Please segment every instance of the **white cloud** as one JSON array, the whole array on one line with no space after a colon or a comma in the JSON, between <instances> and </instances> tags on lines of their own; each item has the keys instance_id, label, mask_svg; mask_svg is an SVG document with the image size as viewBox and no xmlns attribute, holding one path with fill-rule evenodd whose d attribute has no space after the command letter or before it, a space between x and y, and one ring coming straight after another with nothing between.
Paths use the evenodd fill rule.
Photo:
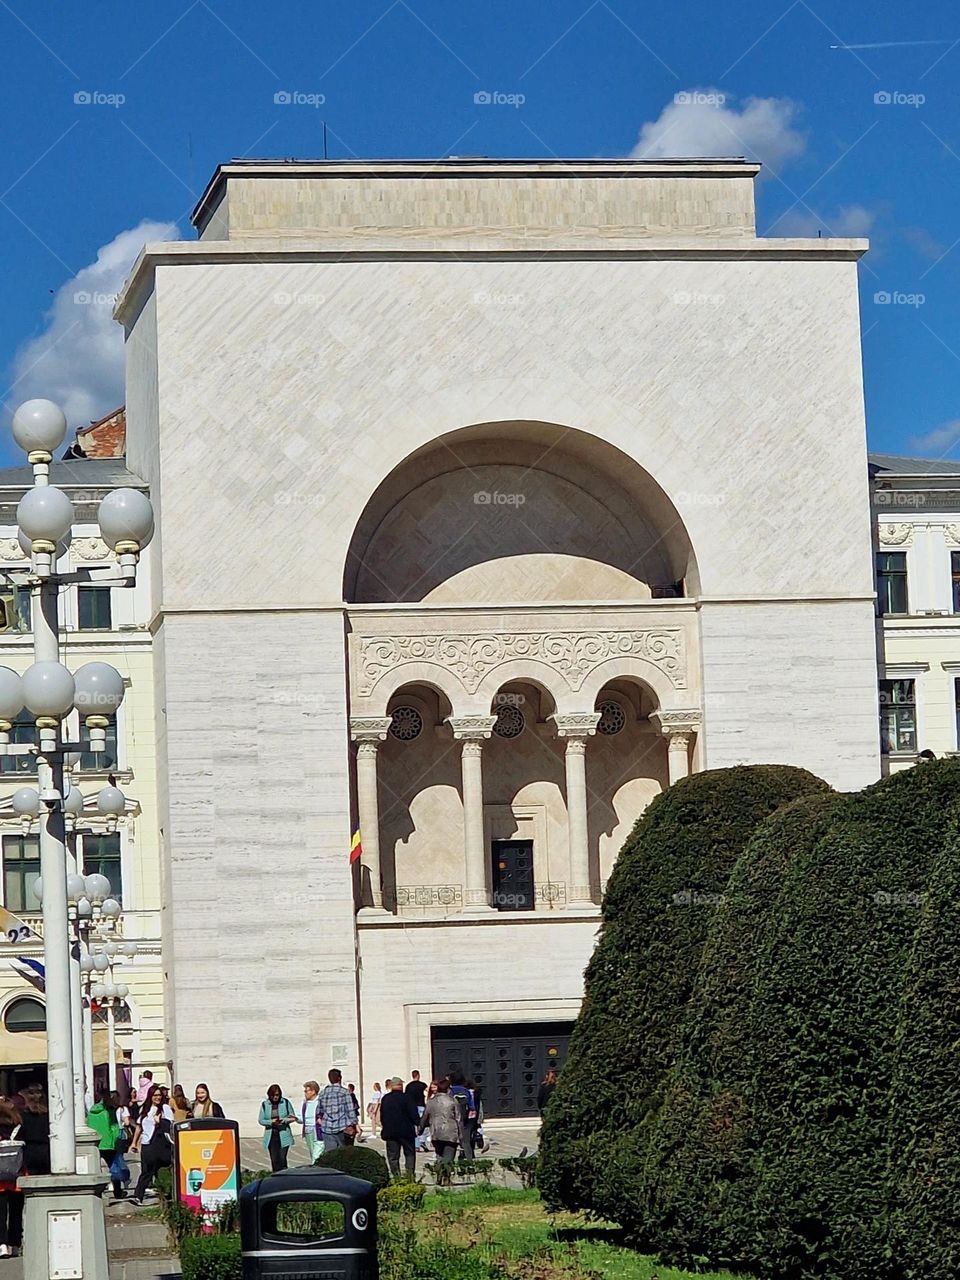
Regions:
<instances>
[{"instance_id":1,"label":"white cloud","mask_svg":"<svg viewBox=\"0 0 960 1280\"><path fill-rule=\"evenodd\" d=\"M641 158L697 158L745 156L778 170L784 163L801 155L806 147L806 136L795 126L800 107L789 99L749 97L737 108L733 96L714 90L690 90L675 94L674 100L666 105L657 119L642 126L637 144L631 155Z\"/></svg>"},{"instance_id":2,"label":"white cloud","mask_svg":"<svg viewBox=\"0 0 960 1280\"><path fill-rule=\"evenodd\" d=\"M923 455L933 455L942 457L950 453L960 441L960 419L955 419L935 428L924 434L912 437L910 441L910 447L918 451Z\"/></svg>"},{"instance_id":3,"label":"white cloud","mask_svg":"<svg viewBox=\"0 0 960 1280\"><path fill-rule=\"evenodd\" d=\"M62 406L71 427L82 426L118 407L124 401L124 368L123 329L112 317L114 301L142 246L147 242L179 238L176 224L145 220L135 227L124 231L98 250L96 259L60 288L46 317L45 332L25 343L13 357L10 401L15 405L34 397L50 398Z\"/></svg>"},{"instance_id":4,"label":"white cloud","mask_svg":"<svg viewBox=\"0 0 960 1280\"><path fill-rule=\"evenodd\" d=\"M877 221L877 212L861 205L841 206L833 216L822 217L813 212L796 209L789 211L774 223L770 233L780 236L805 238L814 237L820 232L827 236L849 238L867 237Z\"/></svg>"}]
</instances>

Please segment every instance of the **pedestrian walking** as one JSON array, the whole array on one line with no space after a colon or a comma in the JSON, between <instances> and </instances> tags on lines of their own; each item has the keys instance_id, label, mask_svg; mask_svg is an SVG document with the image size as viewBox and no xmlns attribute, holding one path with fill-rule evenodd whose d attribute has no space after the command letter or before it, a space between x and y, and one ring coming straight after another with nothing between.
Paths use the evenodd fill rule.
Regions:
<instances>
[{"instance_id":1,"label":"pedestrian walking","mask_svg":"<svg viewBox=\"0 0 960 1280\"><path fill-rule=\"evenodd\" d=\"M408 1096L403 1093L403 1082L401 1078L394 1077L387 1081L388 1089L381 1100L381 1135L385 1143L388 1166L393 1177L399 1177L400 1154L403 1153L405 1177L413 1178L415 1174L416 1158L415 1142L419 1117L416 1109Z\"/></svg>"},{"instance_id":2,"label":"pedestrian walking","mask_svg":"<svg viewBox=\"0 0 960 1280\"><path fill-rule=\"evenodd\" d=\"M263 1146L269 1152L272 1172L287 1168L288 1152L294 1141L291 1127L297 1120L296 1114L291 1104L283 1095L279 1084L274 1084L268 1087L266 1097L260 1106L259 1123L264 1129Z\"/></svg>"},{"instance_id":3,"label":"pedestrian walking","mask_svg":"<svg viewBox=\"0 0 960 1280\"><path fill-rule=\"evenodd\" d=\"M555 1089L558 1079L557 1072L551 1068L546 1073L538 1088L537 1105L541 1120L543 1121L546 1108Z\"/></svg>"},{"instance_id":4,"label":"pedestrian walking","mask_svg":"<svg viewBox=\"0 0 960 1280\"><path fill-rule=\"evenodd\" d=\"M203 1082L196 1085L194 1102L191 1109L193 1118L198 1119L215 1118L224 1119L224 1113L221 1105L211 1099L208 1086Z\"/></svg>"},{"instance_id":5,"label":"pedestrian walking","mask_svg":"<svg viewBox=\"0 0 960 1280\"><path fill-rule=\"evenodd\" d=\"M367 1115L370 1122L371 1130L375 1135L379 1127L379 1112L382 1095L382 1091L380 1082L375 1082L370 1100L367 1105Z\"/></svg>"},{"instance_id":6,"label":"pedestrian walking","mask_svg":"<svg viewBox=\"0 0 960 1280\"><path fill-rule=\"evenodd\" d=\"M20 1139L24 1141L24 1163L29 1173L44 1175L51 1173L50 1154L49 1117L47 1104L42 1084L36 1083L26 1089L24 1106L20 1113L21 1121Z\"/></svg>"},{"instance_id":7,"label":"pedestrian walking","mask_svg":"<svg viewBox=\"0 0 960 1280\"><path fill-rule=\"evenodd\" d=\"M362 1127L360 1123L360 1116L361 1112L359 1099L356 1094L356 1086L352 1083L348 1083L346 1087L351 1099L354 1111L354 1119L355 1139L349 1141L351 1146L354 1141L363 1141L362 1131Z\"/></svg>"},{"instance_id":8,"label":"pedestrian walking","mask_svg":"<svg viewBox=\"0 0 960 1280\"><path fill-rule=\"evenodd\" d=\"M464 1141L461 1146L463 1157L472 1159L474 1154L473 1147L473 1134L476 1118L475 1099L472 1091L468 1085L464 1074L460 1068L454 1068L450 1073L448 1078L450 1082L449 1092L457 1101L460 1106L463 1124L462 1129Z\"/></svg>"},{"instance_id":9,"label":"pedestrian walking","mask_svg":"<svg viewBox=\"0 0 960 1280\"><path fill-rule=\"evenodd\" d=\"M11 1101L0 1098L0 1139L6 1144L0 1151L0 1258L8 1258L16 1255L22 1246L23 1195L17 1186L17 1178L28 1171L25 1161L25 1147L15 1145L21 1142L21 1116Z\"/></svg>"},{"instance_id":10,"label":"pedestrian walking","mask_svg":"<svg viewBox=\"0 0 960 1280\"><path fill-rule=\"evenodd\" d=\"M450 1092L450 1081L444 1078L435 1083L437 1088L427 1099L419 1124L419 1130L421 1134L428 1129L433 1147L441 1164L452 1164L458 1147L465 1147L465 1138L461 1108L459 1102Z\"/></svg>"},{"instance_id":11,"label":"pedestrian walking","mask_svg":"<svg viewBox=\"0 0 960 1280\"><path fill-rule=\"evenodd\" d=\"M146 1191L158 1170L172 1165L174 1112L165 1100L165 1090L159 1086L154 1086L140 1116L130 1148L131 1152L140 1152L141 1170L131 1202L135 1205L141 1205Z\"/></svg>"},{"instance_id":12,"label":"pedestrian walking","mask_svg":"<svg viewBox=\"0 0 960 1280\"><path fill-rule=\"evenodd\" d=\"M404 1090L405 1095L417 1111L418 1121L422 1116L424 1111L427 1089L427 1085L421 1080L419 1071L413 1070L411 1074L411 1079L407 1084ZM424 1148L423 1139L418 1129L416 1137L416 1149L421 1152Z\"/></svg>"},{"instance_id":13,"label":"pedestrian walking","mask_svg":"<svg viewBox=\"0 0 960 1280\"><path fill-rule=\"evenodd\" d=\"M319 1083L311 1079L303 1084L304 1100L301 1106L301 1118L303 1135L309 1151L311 1163L314 1163L319 1155L324 1153L322 1130L322 1110L319 1105Z\"/></svg>"},{"instance_id":14,"label":"pedestrian walking","mask_svg":"<svg viewBox=\"0 0 960 1280\"><path fill-rule=\"evenodd\" d=\"M342 1084L342 1073L334 1068L328 1072L328 1084L319 1095L318 1104L322 1118L322 1131L323 1149L325 1153L346 1145L356 1134L354 1105L347 1090Z\"/></svg>"},{"instance_id":15,"label":"pedestrian walking","mask_svg":"<svg viewBox=\"0 0 960 1280\"><path fill-rule=\"evenodd\" d=\"M101 1160L110 1173L115 1198L121 1199L126 1197L122 1176L117 1165L117 1173L113 1172L118 1154L122 1157L123 1130L118 1113L119 1096L114 1092L103 1090L97 1102L87 1112L87 1124L99 1137L98 1147Z\"/></svg>"},{"instance_id":16,"label":"pedestrian walking","mask_svg":"<svg viewBox=\"0 0 960 1280\"><path fill-rule=\"evenodd\" d=\"M173 1112L175 1122L179 1123L188 1119L192 1113L192 1107L185 1094L181 1084L175 1084L170 1099L170 1105Z\"/></svg>"}]
</instances>

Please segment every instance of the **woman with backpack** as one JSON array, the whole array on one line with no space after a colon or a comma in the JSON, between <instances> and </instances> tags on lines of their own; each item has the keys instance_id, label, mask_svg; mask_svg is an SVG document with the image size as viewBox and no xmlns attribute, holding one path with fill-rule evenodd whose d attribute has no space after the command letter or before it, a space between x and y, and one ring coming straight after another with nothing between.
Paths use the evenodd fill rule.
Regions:
<instances>
[{"instance_id":1,"label":"woman with backpack","mask_svg":"<svg viewBox=\"0 0 960 1280\"><path fill-rule=\"evenodd\" d=\"M172 1110L165 1100L165 1090L160 1086L154 1086L140 1116L130 1147L131 1152L140 1152L141 1171L131 1203L135 1205L142 1205L145 1191L152 1181L158 1169L172 1165L174 1115Z\"/></svg>"},{"instance_id":2,"label":"woman with backpack","mask_svg":"<svg viewBox=\"0 0 960 1280\"><path fill-rule=\"evenodd\" d=\"M104 1089L98 1102L87 1113L87 1124L100 1136L99 1151L101 1160L110 1172L115 1199L126 1198L123 1173L126 1168L122 1153L126 1148L126 1134L118 1111L120 1098L117 1093Z\"/></svg>"},{"instance_id":3,"label":"woman with backpack","mask_svg":"<svg viewBox=\"0 0 960 1280\"><path fill-rule=\"evenodd\" d=\"M23 1162L23 1148L19 1136L21 1117L10 1101L0 1098L0 1257L10 1258L20 1250L22 1242L23 1194L17 1189L17 1177L26 1172Z\"/></svg>"}]
</instances>

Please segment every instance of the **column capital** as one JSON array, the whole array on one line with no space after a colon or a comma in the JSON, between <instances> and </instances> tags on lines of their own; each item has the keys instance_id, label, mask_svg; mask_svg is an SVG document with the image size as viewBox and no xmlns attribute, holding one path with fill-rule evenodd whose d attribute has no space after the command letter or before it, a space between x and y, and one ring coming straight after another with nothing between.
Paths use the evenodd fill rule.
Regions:
<instances>
[{"instance_id":1,"label":"column capital","mask_svg":"<svg viewBox=\"0 0 960 1280\"><path fill-rule=\"evenodd\" d=\"M701 730L701 713L699 709L661 709L651 713L649 717L650 722L660 729L661 734L670 739L683 735L688 742L691 736Z\"/></svg>"},{"instance_id":2,"label":"column capital","mask_svg":"<svg viewBox=\"0 0 960 1280\"><path fill-rule=\"evenodd\" d=\"M351 717L349 724L351 740L361 744L366 743L375 745L384 741L392 723L392 717L387 716L383 717L363 716L359 717Z\"/></svg>"},{"instance_id":3,"label":"column capital","mask_svg":"<svg viewBox=\"0 0 960 1280\"><path fill-rule=\"evenodd\" d=\"M584 739L595 734L600 718L600 712L591 712L556 714L549 717L556 726L558 737L569 739Z\"/></svg>"},{"instance_id":4,"label":"column capital","mask_svg":"<svg viewBox=\"0 0 960 1280\"><path fill-rule=\"evenodd\" d=\"M497 720L497 716L460 716L462 717L448 717L447 722L451 727L455 739L459 741L480 743L491 736L493 728Z\"/></svg>"}]
</instances>

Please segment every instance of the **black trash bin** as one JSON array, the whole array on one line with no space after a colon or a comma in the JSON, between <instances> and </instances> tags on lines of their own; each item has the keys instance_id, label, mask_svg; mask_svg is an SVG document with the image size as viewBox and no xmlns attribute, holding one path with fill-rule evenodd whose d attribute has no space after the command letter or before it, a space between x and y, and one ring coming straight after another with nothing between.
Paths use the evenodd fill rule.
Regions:
<instances>
[{"instance_id":1,"label":"black trash bin","mask_svg":"<svg viewBox=\"0 0 960 1280\"><path fill-rule=\"evenodd\" d=\"M331 1168L310 1166L279 1171L244 1187L239 1196L243 1280L271 1277L334 1280L378 1280L376 1205L376 1191L372 1184Z\"/></svg>"}]
</instances>

